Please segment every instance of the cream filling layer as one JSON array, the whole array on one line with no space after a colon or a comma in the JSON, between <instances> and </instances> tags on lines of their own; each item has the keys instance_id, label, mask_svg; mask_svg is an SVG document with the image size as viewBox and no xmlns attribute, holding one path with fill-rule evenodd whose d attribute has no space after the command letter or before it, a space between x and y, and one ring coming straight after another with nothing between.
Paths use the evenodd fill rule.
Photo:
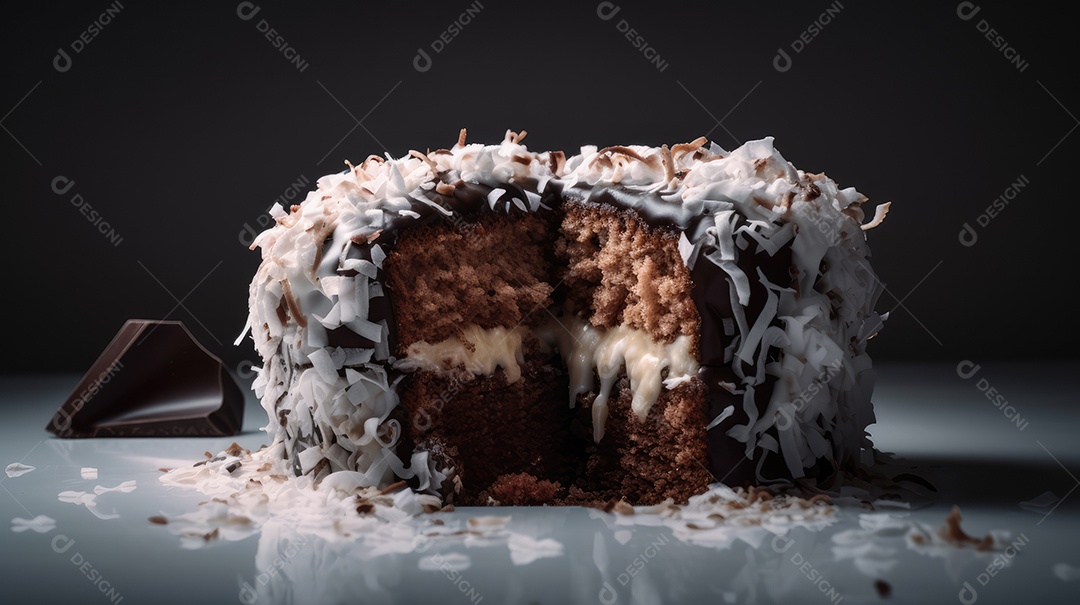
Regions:
<instances>
[{"instance_id":1,"label":"cream filling layer","mask_svg":"<svg viewBox=\"0 0 1080 605\"><path fill-rule=\"evenodd\" d=\"M397 369L412 370L446 371L461 367L476 375L489 376L499 367L503 368L508 383L514 383L521 378L520 364L524 363L522 344L523 338L529 334L529 329L520 326L510 329L499 327L484 329L474 324L464 328L460 337L454 337L432 344L422 340L407 347L406 358L396 364Z\"/></svg>"},{"instance_id":2,"label":"cream filling layer","mask_svg":"<svg viewBox=\"0 0 1080 605\"><path fill-rule=\"evenodd\" d=\"M600 387L592 404L592 416L595 442L602 440L609 409L608 403L612 388L621 370L625 366L633 397L631 407L639 421L644 421L664 388L671 389L695 376L700 366L690 351L691 338L679 335L671 344L657 343L647 332L623 326L608 329L598 328L577 316L548 321L531 331L525 327L484 329L474 325L467 326L460 336L433 344L421 341L408 346L405 358L397 363L398 369L411 370L447 371L462 367L475 375L490 376L499 367L503 368L508 384L521 378L521 365L523 361L522 341L531 334L547 346L560 352L569 373L569 405L574 407L578 395L594 391L594 375L600 378Z\"/></svg>"},{"instance_id":3,"label":"cream filling layer","mask_svg":"<svg viewBox=\"0 0 1080 605\"><path fill-rule=\"evenodd\" d=\"M608 402L612 389L621 369L625 366L633 397L631 407L639 421L644 422L664 387L671 389L695 376L700 366L690 351L691 339L681 335L671 344L657 343L647 332L621 325L611 329L598 328L578 317L566 317L548 322L536 330L540 339L558 348L568 369L570 406L573 407L579 394L590 392L594 389L594 374L600 378L600 387L592 404L592 416L595 442L602 440L609 409Z\"/></svg>"}]
</instances>

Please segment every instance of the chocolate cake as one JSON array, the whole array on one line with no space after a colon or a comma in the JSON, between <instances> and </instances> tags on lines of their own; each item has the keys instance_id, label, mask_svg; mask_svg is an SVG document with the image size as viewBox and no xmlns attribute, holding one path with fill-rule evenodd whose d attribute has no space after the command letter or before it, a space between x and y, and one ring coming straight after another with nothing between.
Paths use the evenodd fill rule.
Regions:
<instances>
[{"instance_id":1,"label":"chocolate cake","mask_svg":"<svg viewBox=\"0 0 1080 605\"><path fill-rule=\"evenodd\" d=\"M798 479L832 487L843 473L869 461L873 374L865 343L884 323L873 307L882 287L869 265L864 230L882 222L887 203L864 225L864 196L821 175L799 172L776 151L770 137L727 151L703 139L672 146L583 147L577 155L529 151L513 131L498 145L466 144L464 130L453 148L368 159L341 173L325 176L300 205L271 210L277 224L254 239L264 258L250 288L249 328L264 362L254 386L271 421L266 428L296 475L344 473L360 486L390 487L399 482L458 504L583 504L623 499L635 505L686 500L716 481L734 485Z\"/></svg>"}]
</instances>

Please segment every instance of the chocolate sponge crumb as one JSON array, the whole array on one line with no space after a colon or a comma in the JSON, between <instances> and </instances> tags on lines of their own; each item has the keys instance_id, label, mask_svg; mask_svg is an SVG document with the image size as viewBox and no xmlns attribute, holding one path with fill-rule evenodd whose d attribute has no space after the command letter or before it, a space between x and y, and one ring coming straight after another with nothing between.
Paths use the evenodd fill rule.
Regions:
<instances>
[{"instance_id":1,"label":"chocolate sponge crumb","mask_svg":"<svg viewBox=\"0 0 1080 605\"><path fill-rule=\"evenodd\" d=\"M700 324L700 318L691 296L693 285L690 274L678 251L678 236L673 232L651 227L634 213L596 204L580 202L567 205L560 228L563 238L556 242L556 253L565 267L563 278L568 292L567 298L572 310L587 315L593 325L608 328L624 325L647 332L656 342L671 343L680 335L689 336L697 340Z\"/></svg>"},{"instance_id":2,"label":"chocolate sponge crumb","mask_svg":"<svg viewBox=\"0 0 1080 605\"><path fill-rule=\"evenodd\" d=\"M458 335L463 327L473 324L485 329L531 324L548 316L542 309L552 304L551 278L555 232L548 224L553 220L550 214L506 215L486 212L475 222L440 222L403 232L384 263L387 270L389 291L394 305L400 355L409 344L421 341L437 343Z\"/></svg>"},{"instance_id":3,"label":"chocolate sponge crumb","mask_svg":"<svg viewBox=\"0 0 1080 605\"><path fill-rule=\"evenodd\" d=\"M697 377L661 394L643 422L631 410L632 395L624 369L611 393L604 439L593 442L591 407L596 392L579 395L575 408L568 406L569 381L561 353L526 336L519 380L509 384L502 368L487 376L476 376L463 369L408 373L399 385L403 432L397 454L406 460L416 451L426 451L454 480L444 482L443 497L457 505L600 505L613 501L625 501L623 506L656 504L669 498L682 504L714 481L707 467L707 388ZM393 301L399 356L418 340L434 344L457 336L468 325L490 328L532 327L563 314L574 314L600 328L624 325L646 332L657 342L670 343L680 336L691 337L691 354L697 355L700 319L691 294L694 284L680 254L676 231L649 225L634 213L601 204L571 201L554 210L535 213L486 213L434 222L403 232L384 262L387 290Z\"/></svg>"},{"instance_id":4,"label":"chocolate sponge crumb","mask_svg":"<svg viewBox=\"0 0 1080 605\"><path fill-rule=\"evenodd\" d=\"M553 502L564 491L560 483L547 480L542 480L528 473L516 473L503 475L497 478L488 489L486 495L504 506L528 506L541 505Z\"/></svg>"}]
</instances>

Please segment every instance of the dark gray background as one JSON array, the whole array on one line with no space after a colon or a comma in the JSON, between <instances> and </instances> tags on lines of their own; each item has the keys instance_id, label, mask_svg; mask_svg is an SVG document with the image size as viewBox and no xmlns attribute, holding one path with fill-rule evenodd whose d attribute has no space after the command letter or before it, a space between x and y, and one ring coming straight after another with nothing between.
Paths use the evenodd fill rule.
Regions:
<instances>
[{"instance_id":1,"label":"dark gray background","mask_svg":"<svg viewBox=\"0 0 1080 605\"><path fill-rule=\"evenodd\" d=\"M625 1L610 21L599 18L596 3L508 3L480 0L481 10L438 54L430 46L473 2L447 1L436 4L356 3L319 7L263 1L251 21L238 17L237 3L146 5L121 0L124 8L77 54L70 47L111 4L96 1L75 9L25 3L7 11L0 27L3 62L0 146L7 213L4 252L5 373L86 369L127 317L182 319L206 346L233 364L256 358L249 345L230 345L245 321L248 282L260 258L241 244L239 235L298 179L315 179L371 154L450 146L463 126L473 142L496 142L507 128L527 131L530 148L575 150L582 144L678 143L705 134L730 150L738 141L773 135L782 154L802 170L826 172L843 186L855 186L875 203L894 201L887 223L870 234L875 268L889 288L879 306L894 313L870 352L879 360L1075 359L1076 330L1065 288L1072 289L1074 176L1080 110L1070 23L1057 10L1028 3L1004 7L983 3L970 21L958 17L958 3L733 3L637 5ZM985 228L975 219L1021 176L1030 184ZM123 238L116 247L70 203L77 193ZM308 64L301 72L258 31L262 19ZM668 64L661 72L619 32L622 19ZM1028 66L1019 70L978 30L984 18ZM791 46L827 9L841 6L840 12L797 54ZM965 222L975 227L979 240L968 248L957 239ZM55 70L54 59L62 47L73 60L67 72ZM434 59L425 73L413 68L421 47ZM773 67L779 48L794 59L786 72ZM52 191L57 176L76 183L64 196Z\"/></svg>"}]
</instances>

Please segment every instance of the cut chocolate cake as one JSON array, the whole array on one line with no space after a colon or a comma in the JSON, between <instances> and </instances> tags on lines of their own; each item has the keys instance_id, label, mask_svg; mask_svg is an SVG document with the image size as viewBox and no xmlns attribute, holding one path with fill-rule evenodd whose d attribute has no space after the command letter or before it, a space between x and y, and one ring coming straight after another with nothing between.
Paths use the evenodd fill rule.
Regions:
<instances>
[{"instance_id":1,"label":"cut chocolate cake","mask_svg":"<svg viewBox=\"0 0 1080 605\"><path fill-rule=\"evenodd\" d=\"M457 504L584 504L622 498L634 504L684 501L713 483L752 484L805 478L827 488L873 454L865 429L874 419L870 398L874 379L865 343L883 324L873 307L882 286L871 270L863 230L881 223L889 204L879 206L872 221L863 225L863 196L819 174L804 174L782 158L768 137L728 152L702 139L670 147L583 147L578 155L529 152L512 131L500 145L466 144L464 131L455 147L395 158L374 156L342 173L325 176L300 205L271 211L278 224L255 238L264 258L251 286L249 327L264 363L254 386L271 420L266 428L296 475L344 473L361 487L386 487L399 481Z\"/></svg>"}]
</instances>

